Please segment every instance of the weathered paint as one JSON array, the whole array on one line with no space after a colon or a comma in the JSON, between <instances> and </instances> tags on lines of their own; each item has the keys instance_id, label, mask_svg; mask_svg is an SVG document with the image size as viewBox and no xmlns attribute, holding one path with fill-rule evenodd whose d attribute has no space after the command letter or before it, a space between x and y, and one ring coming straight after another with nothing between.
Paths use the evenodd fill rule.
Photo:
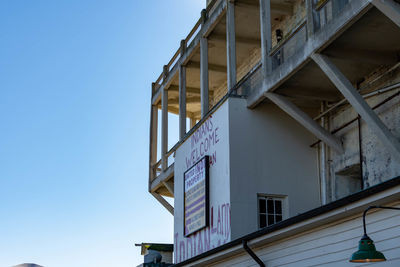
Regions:
<instances>
[{"instance_id":1,"label":"weathered paint","mask_svg":"<svg viewBox=\"0 0 400 267\"><path fill-rule=\"evenodd\" d=\"M228 135L229 122L228 103L226 102L203 123L198 130L191 135L176 151L175 166L175 203L174 226L174 242L175 262L180 262L228 242L231 240L230 216L229 165L229 133ZM183 178L184 172L206 155L210 156L209 183L210 219L209 226L190 236L185 238L183 232Z\"/></svg>"}]
</instances>

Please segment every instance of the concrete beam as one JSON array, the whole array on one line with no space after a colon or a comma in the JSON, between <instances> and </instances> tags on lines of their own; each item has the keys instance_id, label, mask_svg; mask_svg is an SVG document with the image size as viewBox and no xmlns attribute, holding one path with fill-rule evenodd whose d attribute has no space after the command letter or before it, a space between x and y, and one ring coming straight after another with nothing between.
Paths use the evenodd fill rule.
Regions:
<instances>
[{"instance_id":1,"label":"concrete beam","mask_svg":"<svg viewBox=\"0 0 400 267\"><path fill-rule=\"evenodd\" d=\"M168 149L168 91L164 89L163 91L162 98L162 116L161 137L161 152L162 170L165 171L167 167L168 163L168 157L166 156Z\"/></svg>"},{"instance_id":2,"label":"concrete beam","mask_svg":"<svg viewBox=\"0 0 400 267\"><path fill-rule=\"evenodd\" d=\"M276 14L279 15L292 15L293 13L293 5L289 3L278 3L275 2L271 3L271 11ZM259 6L257 2L246 2L248 3L242 2L238 2L237 5L240 8L244 8L253 9L255 10L259 8Z\"/></svg>"},{"instance_id":3,"label":"concrete beam","mask_svg":"<svg viewBox=\"0 0 400 267\"><path fill-rule=\"evenodd\" d=\"M377 52L372 50L361 49L357 47L348 47L350 46L337 47L337 46L333 48L329 48L329 50L323 53L331 58L334 58L349 61L354 61L368 64L385 65L391 65L397 62L396 54L392 52L388 51L381 51Z\"/></svg>"},{"instance_id":4,"label":"concrete beam","mask_svg":"<svg viewBox=\"0 0 400 267\"><path fill-rule=\"evenodd\" d=\"M149 153L149 184L155 177L155 173L156 173L152 166L156 163L157 159L157 151L158 123L158 107L153 105L151 105L150 120L150 132Z\"/></svg>"},{"instance_id":5,"label":"concrete beam","mask_svg":"<svg viewBox=\"0 0 400 267\"><path fill-rule=\"evenodd\" d=\"M207 20L201 28L199 32L188 46L185 53L169 71L168 75L165 80L155 93L152 97L152 104L156 104L156 103L160 98L162 94L162 90L169 87L172 81L179 70L180 63L184 65L188 63L195 53L199 48L200 38L203 36L208 36L225 14L226 10L226 5L227 5L226 1L220 1L217 6L207 19Z\"/></svg>"},{"instance_id":6,"label":"concrete beam","mask_svg":"<svg viewBox=\"0 0 400 267\"><path fill-rule=\"evenodd\" d=\"M229 93L233 89L236 84L236 55L235 22L235 0L227 0L226 27L226 37L227 43L226 41L227 61L227 88Z\"/></svg>"},{"instance_id":7,"label":"concrete beam","mask_svg":"<svg viewBox=\"0 0 400 267\"><path fill-rule=\"evenodd\" d=\"M227 73L227 67L220 65L212 64L208 64L208 70L214 72L225 73L223 74ZM187 65L188 68L193 68L200 69L201 63L199 62L194 61L190 61Z\"/></svg>"},{"instance_id":8,"label":"concrete beam","mask_svg":"<svg viewBox=\"0 0 400 267\"><path fill-rule=\"evenodd\" d=\"M314 54L312 57L326 75L339 90L376 135L387 148L395 159L400 163L400 142L390 131L377 115L344 75L340 71L326 56L319 54Z\"/></svg>"},{"instance_id":9,"label":"concrete beam","mask_svg":"<svg viewBox=\"0 0 400 267\"><path fill-rule=\"evenodd\" d=\"M174 175L174 163L164 171L159 174L150 184L150 190L149 190L152 194L152 192L156 192L162 185L163 187L163 182L165 182L172 178Z\"/></svg>"},{"instance_id":10,"label":"concrete beam","mask_svg":"<svg viewBox=\"0 0 400 267\"><path fill-rule=\"evenodd\" d=\"M314 15L313 0L306 0L306 7L307 25L307 36L310 37L314 32Z\"/></svg>"},{"instance_id":11,"label":"concrete beam","mask_svg":"<svg viewBox=\"0 0 400 267\"><path fill-rule=\"evenodd\" d=\"M181 64L180 66L179 73L179 134L180 140L184 140L183 139L186 133L186 80L186 68L185 66ZM186 44L185 40L181 40L181 58L184 54L186 49Z\"/></svg>"},{"instance_id":12,"label":"concrete beam","mask_svg":"<svg viewBox=\"0 0 400 267\"><path fill-rule=\"evenodd\" d=\"M340 94L335 91L310 90L309 88L304 88L298 87L300 88L296 88L292 90L286 89L280 89L276 91L280 93L279 94L287 96L289 98L297 99L302 100L306 100L327 101L338 101L339 97Z\"/></svg>"},{"instance_id":13,"label":"concrete beam","mask_svg":"<svg viewBox=\"0 0 400 267\"><path fill-rule=\"evenodd\" d=\"M310 56L317 51L319 51L332 42L342 33L355 22L364 14L373 7L368 1L362 0L351 0L343 11L339 14L337 18L323 28L308 39L304 46L300 48L296 54L286 59L284 63L281 65L269 75L268 79L264 79L263 86L251 91L247 99L247 105L249 108L253 108L265 99L264 93L268 92L272 92L277 89L280 85L286 81L300 69L310 61Z\"/></svg>"},{"instance_id":14,"label":"concrete beam","mask_svg":"<svg viewBox=\"0 0 400 267\"><path fill-rule=\"evenodd\" d=\"M207 37L202 36L200 40L200 80L201 108L201 116L203 117L208 113L209 109L209 89L208 56L208 42ZM202 10L202 26L203 28L207 19L207 15L206 10Z\"/></svg>"},{"instance_id":15,"label":"concrete beam","mask_svg":"<svg viewBox=\"0 0 400 267\"><path fill-rule=\"evenodd\" d=\"M190 87L186 87L186 93L192 94L193 95L200 96L200 88ZM175 85L171 85L168 89L169 92L174 93L175 93L175 94L179 92L179 86Z\"/></svg>"},{"instance_id":16,"label":"concrete beam","mask_svg":"<svg viewBox=\"0 0 400 267\"><path fill-rule=\"evenodd\" d=\"M160 195L156 193L151 193L169 212L173 215L174 215L174 208Z\"/></svg>"},{"instance_id":17,"label":"concrete beam","mask_svg":"<svg viewBox=\"0 0 400 267\"><path fill-rule=\"evenodd\" d=\"M175 107L171 105L169 105L168 108L168 112L172 114L179 115L179 108ZM189 111L186 112L188 117L190 117L194 116L194 113ZM179 100L177 99L175 100L174 101L175 105L179 103Z\"/></svg>"},{"instance_id":18,"label":"concrete beam","mask_svg":"<svg viewBox=\"0 0 400 267\"><path fill-rule=\"evenodd\" d=\"M259 38L253 38L240 36L236 36L235 39L236 39L236 43L240 43L250 45L255 45L259 46L261 41ZM209 37L209 41L212 42L220 42L225 44L226 42L226 35L213 33Z\"/></svg>"},{"instance_id":19,"label":"concrete beam","mask_svg":"<svg viewBox=\"0 0 400 267\"><path fill-rule=\"evenodd\" d=\"M264 77L267 77L271 72L272 68L272 64L271 57L268 55L271 50L272 43L271 24L271 0L259 0L260 6L260 21L261 43L261 60L263 71Z\"/></svg>"},{"instance_id":20,"label":"concrete beam","mask_svg":"<svg viewBox=\"0 0 400 267\"><path fill-rule=\"evenodd\" d=\"M174 195L174 183L170 180L168 181L164 181L163 184L171 194L173 197Z\"/></svg>"},{"instance_id":21,"label":"concrete beam","mask_svg":"<svg viewBox=\"0 0 400 267\"><path fill-rule=\"evenodd\" d=\"M399 3L394 1L395 0L370 0L371 3L389 18L399 27L400 27L400 5Z\"/></svg>"},{"instance_id":22,"label":"concrete beam","mask_svg":"<svg viewBox=\"0 0 400 267\"><path fill-rule=\"evenodd\" d=\"M311 118L299 108L283 96L273 93L266 93L265 96L302 125L317 137L329 146L336 150L337 152L342 153L344 152L343 146L341 141L336 137L330 133Z\"/></svg>"},{"instance_id":23,"label":"concrete beam","mask_svg":"<svg viewBox=\"0 0 400 267\"><path fill-rule=\"evenodd\" d=\"M194 97L187 97L186 100L186 104L200 104L201 100L201 97L197 96L192 96ZM168 101L169 105L175 105L179 104L179 98L175 98L173 99L169 99ZM170 107L169 108L170 110Z\"/></svg>"}]
</instances>

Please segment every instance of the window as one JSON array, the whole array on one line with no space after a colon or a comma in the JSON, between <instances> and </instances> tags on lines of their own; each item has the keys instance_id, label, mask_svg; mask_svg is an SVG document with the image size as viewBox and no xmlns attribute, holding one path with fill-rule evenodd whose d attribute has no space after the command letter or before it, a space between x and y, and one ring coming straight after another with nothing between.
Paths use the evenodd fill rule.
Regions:
<instances>
[{"instance_id":1,"label":"window","mask_svg":"<svg viewBox=\"0 0 400 267\"><path fill-rule=\"evenodd\" d=\"M283 220L285 215L284 209L285 209L285 197L268 196L258 195L258 214L259 228L263 228L274 224L279 222Z\"/></svg>"}]
</instances>

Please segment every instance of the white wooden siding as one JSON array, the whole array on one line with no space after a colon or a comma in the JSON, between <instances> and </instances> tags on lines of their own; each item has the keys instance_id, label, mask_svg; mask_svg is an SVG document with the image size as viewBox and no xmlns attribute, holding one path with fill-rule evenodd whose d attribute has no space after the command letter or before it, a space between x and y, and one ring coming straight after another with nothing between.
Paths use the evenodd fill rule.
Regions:
<instances>
[{"instance_id":1,"label":"white wooden siding","mask_svg":"<svg viewBox=\"0 0 400 267\"><path fill-rule=\"evenodd\" d=\"M301 267L324 266L328 267L339 266L374 266L375 267L386 266L400 267L400 212L392 210L376 210L375 212L371 211L367 216L367 230L368 234L374 241L378 251L383 252L387 258L387 262L363 264L348 263L350 255L357 250L359 240L363 234L362 225L362 216L361 214L320 227L273 243L257 249L253 248L254 252L263 260L267 267ZM209 266L219 266L242 267L258 266L252 258L246 253L240 253L239 255ZM400 207L400 201L390 205Z\"/></svg>"}]
</instances>

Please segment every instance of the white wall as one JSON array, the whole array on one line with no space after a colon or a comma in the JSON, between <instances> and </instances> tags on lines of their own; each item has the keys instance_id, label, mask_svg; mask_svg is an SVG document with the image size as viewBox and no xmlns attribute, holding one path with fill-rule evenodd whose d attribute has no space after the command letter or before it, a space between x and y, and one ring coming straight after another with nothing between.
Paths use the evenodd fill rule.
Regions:
<instances>
[{"instance_id":1,"label":"white wall","mask_svg":"<svg viewBox=\"0 0 400 267\"><path fill-rule=\"evenodd\" d=\"M230 172L229 167L229 143L228 120L229 116L228 104L226 101L222 106L203 123L201 127L180 146L176 151L174 185L175 198L174 213L174 254L175 262L180 262L214 248L230 241L230 197L229 176ZM188 238L185 238L183 232L183 213L184 209L183 204L183 180L184 172L205 155L210 155L209 185L210 200L210 226L192 235Z\"/></svg>"},{"instance_id":2,"label":"white wall","mask_svg":"<svg viewBox=\"0 0 400 267\"><path fill-rule=\"evenodd\" d=\"M258 230L257 211L257 193L280 195L288 196L288 208L289 216L293 216L319 206L320 200L318 176L317 150L309 147L316 139L306 129L273 104L261 104L258 108L251 110L246 107L246 100L237 98L229 98L230 139L231 175L231 193L232 239L234 239L254 231Z\"/></svg>"}]
</instances>

